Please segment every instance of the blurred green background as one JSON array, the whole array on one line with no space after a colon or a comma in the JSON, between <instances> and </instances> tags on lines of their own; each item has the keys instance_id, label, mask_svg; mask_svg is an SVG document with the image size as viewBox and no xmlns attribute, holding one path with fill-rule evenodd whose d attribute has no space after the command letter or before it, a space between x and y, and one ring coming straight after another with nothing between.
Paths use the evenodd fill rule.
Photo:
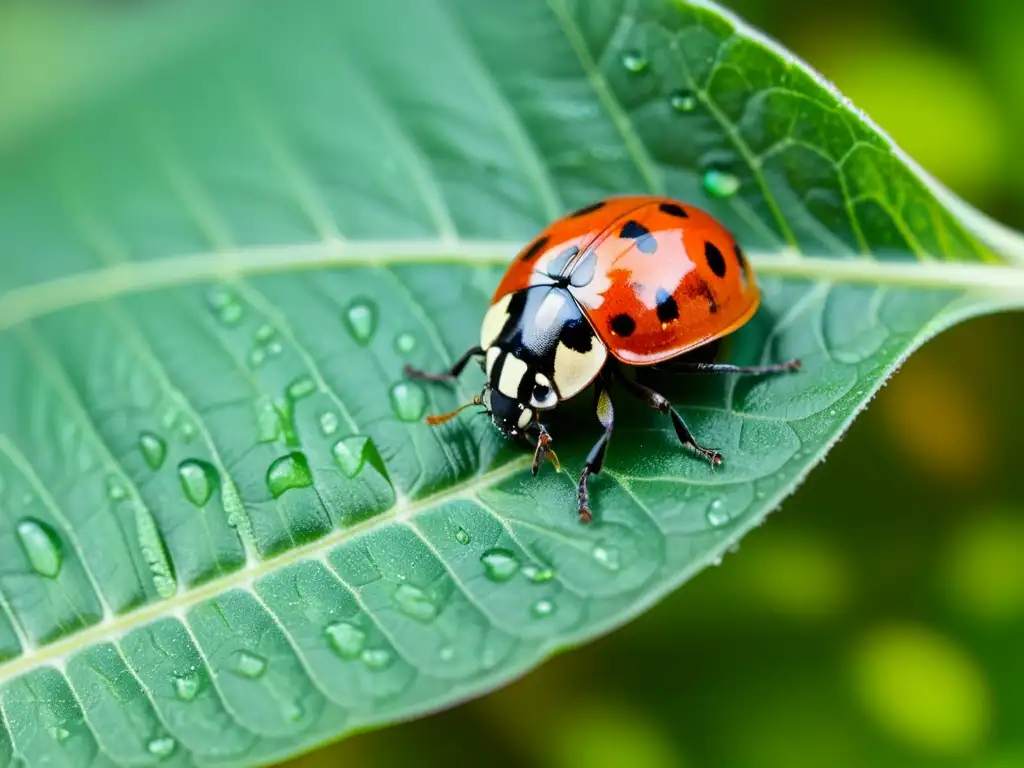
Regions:
<instances>
[{"instance_id":1,"label":"blurred green background","mask_svg":"<svg viewBox=\"0 0 1024 768\"><path fill-rule=\"evenodd\" d=\"M1020 401L1024 314L977 319L945 333L914 355L801 488L717 568L707 570L641 618L595 643L554 658L525 678L486 697L419 720L355 737L290 762L289 768L342 765L403 766L438 764L575 768L763 767L808 768L950 766L1005 768L1024 765L1024 411ZM1019 0L872 0L838 4L812 0L733 0L723 3L806 59L896 139L920 164L967 200L1010 225L1024 230L1024 9Z\"/></svg>"}]
</instances>

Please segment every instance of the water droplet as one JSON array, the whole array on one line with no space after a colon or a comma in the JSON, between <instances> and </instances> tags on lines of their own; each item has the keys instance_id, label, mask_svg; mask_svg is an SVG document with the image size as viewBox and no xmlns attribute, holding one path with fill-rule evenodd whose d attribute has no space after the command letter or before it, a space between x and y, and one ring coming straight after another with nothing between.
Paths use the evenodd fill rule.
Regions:
<instances>
[{"instance_id":1,"label":"water droplet","mask_svg":"<svg viewBox=\"0 0 1024 768\"><path fill-rule=\"evenodd\" d=\"M217 313L218 319L224 324L230 326L234 326L242 319L244 312L242 305L236 302L232 302L221 307Z\"/></svg>"},{"instance_id":2,"label":"water droplet","mask_svg":"<svg viewBox=\"0 0 1024 768\"><path fill-rule=\"evenodd\" d=\"M154 470L159 468L162 464L166 455L166 445L164 440L160 437L150 432L142 432L139 437L138 446L147 464Z\"/></svg>"},{"instance_id":3,"label":"water droplet","mask_svg":"<svg viewBox=\"0 0 1024 768\"><path fill-rule=\"evenodd\" d=\"M443 661L447 662L453 660L455 655L455 649L451 646L445 646L439 650L439 658Z\"/></svg>"},{"instance_id":4,"label":"water droplet","mask_svg":"<svg viewBox=\"0 0 1024 768\"><path fill-rule=\"evenodd\" d=\"M266 660L261 657L246 651L240 651L236 657L234 671L240 675L252 679L256 679L262 676L266 670L267 664Z\"/></svg>"},{"instance_id":5,"label":"water droplet","mask_svg":"<svg viewBox=\"0 0 1024 768\"><path fill-rule=\"evenodd\" d=\"M366 666L373 670L382 670L388 667L392 663L393 659L391 652L386 649L381 648L379 649L367 649L362 652L361 659Z\"/></svg>"},{"instance_id":6,"label":"water droplet","mask_svg":"<svg viewBox=\"0 0 1024 768\"><path fill-rule=\"evenodd\" d=\"M106 488L108 498L113 501L120 501L127 497L127 491L117 478L113 476L107 477L107 484Z\"/></svg>"},{"instance_id":7,"label":"water droplet","mask_svg":"<svg viewBox=\"0 0 1024 768\"><path fill-rule=\"evenodd\" d=\"M282 707L282 715L290 722L299 722L305 715L305 711L300 702L296 701L286 703Z\"/></svg>"},{"instance_id":8,"label":"water droplet","mask_svg":"<svg viewBox=\"0 0 1024 768\"><path fill-rule=\"evenodd\" d=\"M620 568L619 553L617 548L598 545L593 548L592 555L597 562L609 570L616 571Z\"/></svg>"},{"instance_id":9,"label":"water droplet","mask_svg":"<svg viewBox=\"0 0 1024 768\"><path fill-rule=\"evenodd\" d=\"M187 499L197 507L202 507L206 505L214 490L219 484L219 474L215 467L206 461L195 459L186 459L179 464L178 471L179 480L183 491Z\"/></svg>"},{"instance_id":10,"label":"water droplet","mask_svg":"<svg viewBox=\"0 0 1024 768\"><path fill-rule=\"evenodd\" d=\"M413 351L417 344L416 338L412 333L405 332L398 335L395 340L395 348L400 354L407 355Z\"/></svg>"},{"instance_id":11,"label":"water droplet","mask_svg":"<svg viewBox=\"0 0 1024 768\"><path fill-rule=\"evenodd\" d=\"M51 734L57 742L62 743L68 739L71 733L66 728L59 726L49 728Z\"/></svg>"},{"instance_id":12,"label":"water droplet","mask_svg":"<svg viewBox=\"0 0 1024 768\"><path fill-rule=\"evenodd\" d=\"M550 581L554 576L554 571L549 568L540 568L532 563L523 567L523 575L529 580L534 583L542 583Z\"/></svg>"},{"instance_id":13,"label":"water droplet","mask_svg":"<svg viewBox=\"0 0 1024 768\"><path fill-rule=\"evenodd\" d=\"M266 348L268 354L274 356L279 354L284 350L280 342L275 340L268 344Z\"/></svg>"},{"instance_id":14,"label":"water droplet","mask_svg":"<svg viewBox=\"0 0 1024 768\"><path fill-rule=\"evenodd\" d=\"M640 73L646 70L648 66L648 61L644 55L638 51L626 51L622 56L622 63L626 70L633 73Z\"/></svg>"},{"instance_id":15,"label":"water droplet","mask_svg":"<svg viewBox=\"0 0 1024 768\"><path fill-rule=\"evenodd\" d=\"M179 416L178 412L172 409L166 410L161 418L161 424L165 430L171 430L177 422Z\"/></svg>"},{"instance_id":16,"label":"water droplet","mask_svg":"<svg viewBox=\"0 0 1024 768\"><path fill-rule=\"evenodd\" d=\"M729 513L724 508L724 502L720 499L715 499L710 504L705 516L709 525L716 528L726 525L730 519Z\"/></svg>"},{"instance_id":17,"label":"water droplet","mask_svg":"<svg viewBox=\"0 0 1024 768\"><path fill-rule=\"evenodd\" d=\"M276 334L276 330L268 324L261 324L256 330L254 336L255 340L260 344L264 344L273 339Z\"/></svg>"},{"instance_id":18,"label":"water droplet","mask_svg":"<svg viewBox=\"0 0 1024 768\"><path fill-rule=\"evenodd\" d=\"M487 578L496 582L504 582L512 578L520 570L520 562L512 551L500 548L495 548L487 551L481 555L480 560L484 568Z\"/></svg>"},{"instance_id":19,"label":"water droplet","mask_svg":"<svg viewBox=\"0 0 1024 768\"><path fill-rule=\"evenodd\" d=\"M372 338L377 326L377 312L375 304L364 298L354 300L345 311L345 322L349 331L358 344L364 345Z\"/></svg>"},{"instance_id":20,"label":"water droplet","mask_svg":"<svg viewBox=\"0 0 1024 768\"><path fill-rule=\"evenodd\" d=\"M261 348L255 348L249 352L248 359L251 367L256 368L260 367L265 362L266 356L266 351Z\"/></svg>"},{"instance_id":21,"label":"water droplet","mask_svg":"<svg viewBox=\"0 0 1024 768\"><path fill-rule=\"evenodd\" d=\"M710 169L704 172L703 179L703 185L706 191L711 195L717 197L729 197L735 194L738 190L740 186L740 180L735 174L715 169Z\"/></svg>"},{"instance_id":22,"label":"water droplet","mask_svg":"<svg viewBox=\"0 0 1024 768\"><path fill-rule=\"evenodd\" d=\"M358 657L362 652L365 646L366 636L365 632L361 629L348 622L337 622L327 626L325 630L330 644L334 651L343 658L349 659Z\"/></svg>"},{"instance_id":23,"label":"water droplet","mask_svg":"<svg viewBox=\"0 0 1024 768\"><path fill-rule=\"evenodd\" d=\"M418 383L402 381L393 385L390 391L390 397L393 410L398 418L407 422L412 422L420 420L426 411L427 403L427 397L425 391Z\"/></svg>"},{"instance_id":24,"label":"water droplet","mask_svg":"<svg viewBox=\"0 0 1024 768\"><path fill-rule=\"evenodd\" d=\"M264 443L271 442L277 439L282 430L281 418L280 414L272 402L268 399L262 399L257 406L257 414L259 434L259 442Z\"/></svg>"},{"instance_id":25,"label":"water droplet","mask_svg":"<svg viewBox=\"0 0 1024 768\"><path fill-rule=\"evenodd\" d=\"M174 677L172 683L175 695L180 701L192 701L198 694L200 687L200 682L198 677L193 671L188 674Z\"/></svg>"},{"instance_id":26,"label":"water droplet","mask_svg":"<svg viewBox=\"0 0 1024 768\"><path fill-rule=\"evenodd\" d=\"M319 420L320 427L322 432L325 436L329 436L333 434L337 431L339 424L339 419L337 415L331 412L325 412L320 415Z\"/></svg>"},{"instance_id":27,"label":"water droplet","mask_svg":"<svg viewBox=\"0 0 1024 768\"><path fill-rule=\"evenodd\" d=\"M306 397L316 391L316 383L308 376L302 376L287 386L287 397L293 401Z\"/></svg>"},{"instance_id":28,"label":"water droplet","mask_svg":"<svg viewBox=\"0 0 1024 768\"><path fill-rule=\"evenodd\" d=\"M266 483L273 497L278 498L288 490L302 488L311 486L313 482L312 475L307 459L304 453L296 451L275 459L268 468L266 475Z\"/></svg>"},{"instance_id":29,"label":"water droplet","mask_svg":"<svg viewBox=\"0 0 1024 768\"><path fill-rule=\"evenodd\" d=\"M394 601L401 611L412 618L424 622L432 621L437 615L438 607L422 589L408 584L400 584L394 594Z\"/></svg>"},{"instance_id":30,"label":"water droplet","mask_svg":"<svg viewBox=\"0 0 1024 768\"><path fill-rule=\"evenodd\" d=\"M685 90L679 90L671 94L670 99L670 104L673 109L678 112L684 113L693 111L696 107L698 102L696 95L691 91Z\"/></svg>"},{"instance_id":31,"label":"water droplet","mask_svg":"<svg viewBox=\"0 0 1024 768\"><path fill-rule=\"evenodd\" d=\"M468 532L464 528L459 527L456 531L455 536L456 541L462 545L466 545L470 543L471 538Z\"/></svg>"},{"instance_id":32,"label":"water droplet","mask_svg":"<svg viewBox=\"0 0 1024 768\"><path fill-rule=\"evenodd\" d=\"M366 448L369 438L359 435L355 435L340 440L332 446L332 453L340 470L349 478L355 477L361 470L364 465L366 456Z\"/></svg>"},{"instance_id":33,"label":"water droplet","mask_svg":"<svg viewBox=\"0 0 1024 768\"><path fill-rule=\"evenodd\" d=\"M145 507L137 506L135 514L135 526L141 552L149 567L154 584L158 594L165 599L174 595L177 591L177 585L174 572L167 552L165 544L154 517Z\"/></svg>"},{"instance_id":34,"label":"water droplet","mask_svg":"<svg viewBox=\"0 0 1024 768\"><path fill-rule=\"evenodd\" d=\"M531 608L531 612L534 617L541 618L551 615L555 610L555 606L552 601L545 599L541 599L534 603Z\"/></svg>"},{"instance_id":35,"label":"water droplet","mask_svg":"<svg viewBox=\"0 0 1024 768\"><path fill-rule=\"evenodd\" d=\"M35 572L45 577L53 578L57 576L62 566L62 550L60 538L54 530L44 522L30 518L24 518L17 525L17 532L19 543L30 565Z\"/></svg>"},{"instance_id":36,"label":"water droplet","mask_svg":"<svg viewBox=\"0 0 1024 768\"><path fill-rule=\"evenodd\" d=\"M168 737L159 737L149 741L147 745L147 751L152 755L163 758L169 756L174 752L176 745L175 739Z\"/></svg>"},{"instance_id":37,"label":"water droplet","mask_svg":"<svg viewBox=\"0 0 1024 768\"><path fill-rule=\"evenodd\" d=\"M179 431L182 438L185 442L189 442L196 435L196 428L191 422L185 421L181 424Z\"/></svg>"}]
</instances>

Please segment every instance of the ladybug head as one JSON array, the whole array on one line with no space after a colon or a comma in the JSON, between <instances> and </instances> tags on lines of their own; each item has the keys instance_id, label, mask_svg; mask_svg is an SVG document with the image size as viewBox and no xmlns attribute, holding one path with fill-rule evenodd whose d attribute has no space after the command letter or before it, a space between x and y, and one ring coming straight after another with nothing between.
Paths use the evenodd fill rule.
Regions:
<instances>
[{"instance_id":1,"label":"ladybug head","mask_svg":"<svg viewBox=\"0 0 1024 768\"><path fill-rule=\"evenodd\" d=\"M549 409L557 404L558 398L548 377L541 372L532 370L528 364L510 352L494 350L488 354L487 379L482 401L496 427L507 437L519 437L536 424L535 416L538 411Z\"/></svg>"}]
</instances>

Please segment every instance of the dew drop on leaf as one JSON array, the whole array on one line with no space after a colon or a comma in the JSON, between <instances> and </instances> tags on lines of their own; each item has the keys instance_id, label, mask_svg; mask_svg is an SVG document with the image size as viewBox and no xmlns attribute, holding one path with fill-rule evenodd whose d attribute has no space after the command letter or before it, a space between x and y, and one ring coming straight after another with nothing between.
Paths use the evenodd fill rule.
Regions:
<instances>
[{"instance_id":1,"label":"dew drop on leaf","mask_svg":"<svg viewBox=\"0 0 1024 768\"><path fill-rule=\"evenodd\" d=\"M600 545L593 547L592 555L599 564L611 571L616 571L620 569L619 552L617 548Z\"/></svg>"},{"instance_id":2,"label":"dew drop on leaf","mask_svg":"<svg viewBox=\"0 0 1024 768\"><path fill-rule=\"evenodd\" d=\"M267 663L265 659L252 653L245 651L241 651L236 655L234 670L240 675L252 679L257 679L263 675L267 667Z\"/></svg>"},{"instance_id":3,"label":"dew drop on leaf","mask_svg":"<svg viewBox=\"0 0 1024 768\"><path fill-rule=\"evenodd\" d=\"M422 589L409 584L400 584L394 594L394 601L401 611L410 617L423 622L431 621L437 616L438 607Z\"/></svg>"},{"instance_id":4,"label":"dew drop on leaf","mask_svg":"<svg viewBox=\"0 0 1024 768\"><path fill-rule=\"evenodd\" d=\"M342 621L333 623L327 626L325 630L330 645L334 652L342 658L349 659L358 657L362 652L365 646L366 638L365 632L351 623Z\"/></svg>"},{"instance_id":5,"label":"dew drop on leaf","mask_svg":"<svg viewBox=\"0 0 1024 768\"><path fill-rule=\"evenodd\" d=\"M553 602L547 599L541 599L534 603L531 608L531 612L534 617L543 618L552 614L555 610L555 606Z\"/></svg>"},{"instance_id":6,"label":"dew drop on leaf","mask_svg":"<svg viewBox=\"0 0 1024 768\"><path fill-rule=\"evenodd\" d=\"M219 484L219 474L215 467L206 461L195 459L186 459L179 464L178 475L181 486L185 496L193 504L198 507L203 507L209 500L214 490Z\"/></svg>"},{"instance_id":7,"label":"dew drop on leaf","mask_svg":"<svg viewBox=\"0 0 1024 768\"><path fill-rule=\"evenodd\" d=\"M463 528L459 527L455 533L455 538L457 542L463 545L469 544L471 540L469 533Z\"/></svg>"},{"instance_id":8,"label":"dew drop on leaf","mask_svg":"<svg viewBox=\"0 0 1024 768\"><path fill-rule=\"evenodd\" d=\"M265 344L275 337L276 333L274 328L268 324L261 324L255 331L254 337L257 343Z\"/></svg>"},{"instance_id":9,"label":"dew drop on leaf","mask_svg":"<svg viewBox=\"0 0 1024 768\"><path fill-rule=\"evenodd\" d=\"M71 733L65 728L60 726L54 726L49 729L52 736L58 743L62 743L68 739Z\"/></svg>"},{"instance_id":10,"label":"dew drop on leaf","mask_svg":"<svg viewBox=\"0 0 1024 768\"><path fill-rule=\"evenodd\" d=\"M427 403L427 397L425 392L419 384L414 382L400 381L392 386L390 393L391 405L396 416L402 421L413 422L420 420L426 411Z\"/></svg>"},{"instance_id":11,"label":"dew drop on leaf","mask_svg":"<svg viewBox=\"0 0 1024 768\"><path fill-rule=\"evenodd\" d=\"M106 490L108 498L112 501L120 501L127 497L127 491L118 478L114 476L111 476L107 478Z\"/></svg>"},{"instance_id":12,"label":"dew drop on leaf","mask_svg":"<svg viewBox=\"0 0 1024 768\"><path fill-rule=\"evenodd\" d=\"M450 661L454 659L455 653L453 646L445 646L439 650L439 656L440 660L446 662Z\"/></svg>"},{"instance_id":13,"label":"dew drop on leaf","mask_svg":"<svg viewBox=\"0 0 1024 768\"><path fill-rule=\"evenodd\" d=\"M176 676L172 679L172 685L176 697L182 701L192 701L198 694L200 687L200 682L198 676L193 672L184 675Z\"/></svg>"},{"instance_id":14,"label":"dew drop on leaf","mask_svg":"<svg viewBox=\"0 0 1024 768\"><path fill-rule=\"evenodd\" d=\"M311 486L313 482L312 475L307 459L304 453L296 451L275 459L267 469L266 478L266 484L273 498L278 498L287 491Z\"/></svg>"},{"instance_id":15,"label":"dew drop on leaf","mask_svg":"<svg viewBox=\"0 0 1024 768\"><path fill-rule=\"evenodd\" d=\"M369 669L376 670L382 670L387 668L392 663L393 659L392 653L386 649L379 648L377 649L367 649L362 652L361 657L363 662Z\"/></svg>"},{"instance_id":16,"label":"dew drop on leaf","mask_svg":"<svg viewBox=\"0 0 1024 768\"><path fill-rule=\"evenodd\" d=\"M149 432L142 432L139 437L138 443L139 449L144 459L150 468L154 469L158 469L162 464L166 455L166 444L164 440L156 434Z\"/></svg>"},{"instance_id":17,"label":"dew drop on leaf","mask_svg":"<svg viewBox=\"0 0 1024 768\"><path fill-rule=\"evenodd\" d=\"M136 506L135 517L136 533L141 553L148 565L153 582L158 594L165 599L174 595L177 591L177 584L164 541L153 516L146 507Z\"/></svg>"},{"instance_id":18,"label":"dew drop on leaf","mask_svg":"<svg viewBox=\"0 0 1024 768\"><path fill-rule=\"evenodd\" d=\"M175 739L168 737L159 737L149 741L147 745L147 751L154 756L163 758L169 756L174 752L176 745Z\"/></svg>"},{"instance_id":19,"label":"dew drop on leaf","mask_svg":"<svg viewBox=\"0 0 1024 768\"><path fill-rule=\"evenodd\" d=\"M487 551L481 555L480 560L484 568L485 575L489 580L497 582L504 582L514 577L520 568L520 562L512 551L500 548L495 548Z\"/></svg>"},{"instance_id":20,"label":"dew drop on leaf","mask_svg":"<svg viewBox=\"0 0 1024 768\"><path fill-rule=\"evenodd\" d=\"M252 368L258 368L265 362L266 356L266 351L262 348L257 347L251 350L248 356L248 360Z\"/></svg>"},{"instance_id":21,"label":"dew drop on leaf","mask_svg":"<svg viewBox=\"0 0 1024 768\"><path fill-rule=\"evenodd\" d=\"M547 582L554 578L554 571L549 568L541 568L532 564L530 564L523 567L523 574L528 580L534 583L542 583Z\"/></svg>"},{"instance_id":22,"label":"dew drop on leaf","mask_svg":"<svg viewBox=\"0 0 1024 768\"><path fill-rule=\"evenodd\" d=\"M740 186L740 179L734 174L716 169L709 169L704 172L702 181L704 188L710 195L721 198L730 197L738 191Z\"/></svg>"},{"instance_id":23,"label":"dew drop on leaf","mask_svg":"<svg viewBox=\"0 0 1024 768\"><path fill-rule=\"evenodd\" d=\"M706 513L706 519L709 525L715 528L723 526L729 522L730 518L729 514L724 508L724 502L720 499L716 499L711 502Z\"/></svg>"},{"instance_id":24,"label":"dew drop on leaf","mask_svg":"<svg viewBox=\"0 0 1024 768\"><path fill-rule=\"evenodd\" d=\"M23 518L18 524L16 529L19 544L33 570L44 577L53 578L59 574L62 565L63 557L60 539L56 532L47 524L33 518Z\"/></svg>"},{"instance_id":25,"label":"dew drop on leaf","mask_svg":"<svg viewBox=\"0 0 1024 768\"><path fill-rule=\"evenodd\" d=\"M303 376L298 378L288 385L286 393L289 400L294 401L301 399L311 394L316 391L316 385L312 378L308 376Z\"/></svg>"},{"instance_id":26,"label":"dew drop on leaf","mask_svg":"<svg viewBox=\"0 0 1024 768\"><path fill-rule=\"evenodd\" d=\"M332 412L323 412L319 418L319 423L321 431L324 436L328 436L332 435L337 431L339 424L338 416Z\"/></svg>"},{"instance_id":27,"label":"dew drop on leaf","mask_svg":"<svg viewBox=\"0 0 1024 768\"><path fill-rule=\"evenodd\" d=\"M345 323L354 340L361 345L367 344L375 332L377 325L377 312L376 305L368 299L360 298L353 301L345 311Z\"/></svg>"},{"instance_id":28,"label":"dew drop on leaf","mask_svg":"<svg viewBox=\"0 0 1024 768\"><path fill-rule=\"evenodd\" d=\"M648 68L648 62L645 56L638 51L632 50L624 53L621 60L624 68L628 71L634 73L642 73Z\"/></svg>"},{"instance_id":29,"label":"dew drop on leaf","mask_svg":"<svg viewBox=\"0 0 1024 768\"><path fill-rule=\"evenodd\" d=\"M413 351L417 344L416 337L412 334L408 332L403 332L396 337L395 342L395 348L400 354L407 355Z\"/></svg>"},{"instance_id":30,"label":"dew drop on leaf","mask_svg":"<svg viewBox=\"0 0 1024 768\"><path fill-rule=\"evenodd\" d=\"M275 340L269 343L266 348L268 355L274 356L282 353L283 348L280 342Z\"/></svg>"},{"instance_id":31,"label":"dew drop on leaf","mask_svg":"<svg viewBox=\"0 0 1024 768\"><path fill-rule=\"evenodd\" d=\"M366 436L356 435L341 439L332 446L332 454L339 468L347 477L352 478L359 474L365 464L365 449L369 440Z\"/></svg>"},{"instance_id":32,"label":"dew drop on leaf","mask_svg":"<svg viewBox=\"0 0 1024 768\"><path fill-rule=\"evenodd\" d=\"M692 91L684 90L679 90L674 92L670 96L670 106L677 112L684 113L693 111L696 107L698 102L696 96Z\"/></svg>"},{"instance_id":33,"label":"dew drop on leaf","mask_svg":"<svg viewBox=\"0 0 1024 768\"><path fill-rule=\"evenodd\" d=\"M305 715L305 710L299 701L291 701L282 705L282 714L287 721L292 722L299 722Z\"/></svg>"}]
</instances>

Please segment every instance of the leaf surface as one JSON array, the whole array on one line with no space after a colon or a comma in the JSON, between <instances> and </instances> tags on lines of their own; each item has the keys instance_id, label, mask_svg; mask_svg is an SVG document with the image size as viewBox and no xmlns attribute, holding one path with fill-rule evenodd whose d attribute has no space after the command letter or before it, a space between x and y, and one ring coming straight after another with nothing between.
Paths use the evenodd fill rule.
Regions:
<instances>
[{"instance_id":1,"label":"leaf surface","mask_svg":"<svg viewBox=\"0 0 1024 768\"><path fill-rule=\"evenodd\" d=\"M50 83L51 97L26 100L0 123L0 635L0 768L13 765L263 764L353 732L477 696L524 673L553 653L619 626L721 556L794 490L903 359L938 331L971 316L1022 304L1022 241L939 187L806 66L714 5L673 0L615 2L436 0L302 1L254 7L225 2L214 23L180 25L196 8L138 10L130 25L98 16ZM480 317L508 259L547 221L604 194L666 193L719 214L751 253L764 290L764 306L727 349L732 363L802 359L801 373L761 378L711 377L663 384L698 438L726 455L717 471L679 447L665 418L621 397L605 471L591 482L596 522L583 528L575 518L575 478L598 431L581 397L552 425L563 470L530 475L529 458L469 411L439 429L424 425L424 414L452 409L480 389L483 374L471 367L456 388L406 381L403 365L440 370L476 341ZM93 62L84 97L73 54Z\"/></svg>"}]
</instances>

